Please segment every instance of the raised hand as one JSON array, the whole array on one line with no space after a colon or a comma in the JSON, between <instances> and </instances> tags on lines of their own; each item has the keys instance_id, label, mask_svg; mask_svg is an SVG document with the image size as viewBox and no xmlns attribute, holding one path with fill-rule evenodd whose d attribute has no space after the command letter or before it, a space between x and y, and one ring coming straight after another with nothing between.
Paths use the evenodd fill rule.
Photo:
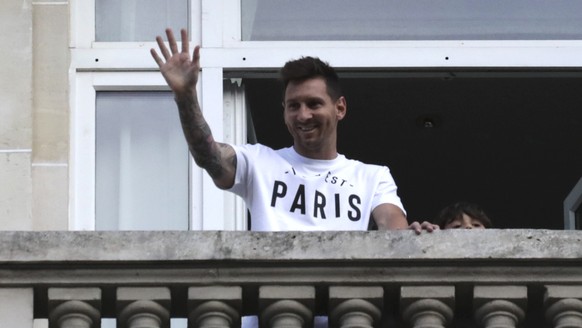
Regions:
<instances>
[{"instance_id":1,"label":"raised hand","mask_svg":"<svg viewBox=\"0 0 582 328\"><path fill-rule=\"evenodd\" d=\"M189 93L195 92L196 84L198 80L200 68L200 46L195 46L191 59L189 49L188 33L185 29L181 29L182 48L178 53L178 46L172 30L169 27L166 31L170 49L168 50L161 36L155 37L163 59L159 56L155 49L151 48L150 52L159 67L162 74L168 84L176 96L185 95Z\"/></svg>"}]
</instances>

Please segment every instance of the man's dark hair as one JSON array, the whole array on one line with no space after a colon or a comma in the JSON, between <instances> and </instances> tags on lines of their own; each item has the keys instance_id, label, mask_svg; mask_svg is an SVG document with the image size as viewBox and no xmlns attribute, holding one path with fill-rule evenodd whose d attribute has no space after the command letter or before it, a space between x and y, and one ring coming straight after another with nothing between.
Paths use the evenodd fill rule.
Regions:
<instances>
[{"instance_id":1,"label":"man's dark hair","mask_svg":"<svg viewBox=\"0 0 582 328\"><path fill-rule=\"evenodd\" d=\"M465 214L481 222L485 228L492 228L492 222L482 209L476 204L467 202L457 202L447 206L441 210L434 222L436 224L443 230L447 224L457 219L462 218L463 214Z\"/></svg>"},{"instance_id":2,"label":"man's dark hair","mask_svg":"<svg viewBox=\"0 0 582 328\"><path fill-rule=\"evenodd\" d=\"M287 87L290 82L301 82L310 79L320 77L325 80L328 94L333 101L336 101L342 94L338 76L334 69L326 62L323 61L316 57L305 56L295 60L289 61L280 69L280 78L283 83L283 95Z\"/></svg>"}]
</instances>

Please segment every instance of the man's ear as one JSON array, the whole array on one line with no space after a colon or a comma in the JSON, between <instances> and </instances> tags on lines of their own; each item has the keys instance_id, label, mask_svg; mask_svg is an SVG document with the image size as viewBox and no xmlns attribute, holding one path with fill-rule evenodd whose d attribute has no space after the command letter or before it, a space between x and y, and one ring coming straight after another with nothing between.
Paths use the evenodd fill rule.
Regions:
<instances>
[{"instance_id":1,"label":"man's ear","mask_svg":"<svg viewBox=\"0 0 582 328\"><path fill-rule=\"evenodd\" d=\"M336 108L336 115L338 119L338 120L342 120L345 116L347 112L347 105L345 97L341 96L342 97L339 97L335 104Z\"/></svg>"}]
</instances>

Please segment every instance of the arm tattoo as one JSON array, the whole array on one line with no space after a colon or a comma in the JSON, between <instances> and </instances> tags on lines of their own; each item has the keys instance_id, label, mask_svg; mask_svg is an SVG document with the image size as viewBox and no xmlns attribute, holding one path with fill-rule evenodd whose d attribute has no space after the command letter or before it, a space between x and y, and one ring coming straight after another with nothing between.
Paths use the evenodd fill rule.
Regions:
<instances>
[{"instance_id":1,"label":"arm tattoo","mask_svg":"<svg viewBox=\"0 0 582 328\"><path fill-rule=\"evenodd\" d=\"M213 179L219 179L223 174L225 169L221 160L221 148L228 146L215 142L211 130L203 116L196 96L193 95L184 99L175 99L178 105L179 113L183 131L185 136L191 153L197 165L206 170ZM234 160L236 163L236 155Z\"/></svg>"}]
</instances>

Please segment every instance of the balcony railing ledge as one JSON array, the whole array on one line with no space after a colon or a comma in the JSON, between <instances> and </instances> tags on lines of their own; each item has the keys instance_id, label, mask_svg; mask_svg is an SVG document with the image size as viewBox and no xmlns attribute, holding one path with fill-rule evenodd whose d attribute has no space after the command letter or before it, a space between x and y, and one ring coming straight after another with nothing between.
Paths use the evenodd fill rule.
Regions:
<instances>
[{"instance_id":1,"label":"balcony railing ledge","mask_svg":"<svg viewBox=\"0 0 582 328\"><path fill-rule=\"evenodd\" d=\"M41 232L23 231L0 231L0 263L8 264L81 262L86 263L118 262L123 263L133 262L234 261L270 262L301 261L413 261L417 260L464 261L471 260L480 261L501 260L524 261L540 260L561 261L582 261L582 231L515 229L490 229L486 230L446 230L418 235L409 230L391 231L283 232L187 231L46 231Z\"/></svg>"},{"instance_id":2,"label":"balcony railing ledge","mask_svg":"<svg viewBox=\"0 0 582 328\"><path fill-rule=\"evenodd\" d=\"M161 322L164 328L170 318L188 318L194 326L220 321L222 326L238 326L239 315L260 315L269 322L281 319L310 322L312 314L330 315L331 321L347 328L353 323L366 327L378 326L381 312L385 321L405 322L422 328L424 321L438 322L440 328L452 322L461 324L478 322L487 328L502 319L510 328L523 321L525 327L537 327L538 322L553 322L555 327L565 327L564 323L575 322L571 327L582 327L582 231L573 231L488 229L484 230L449 230L417 235L412 231L332 232L278 232L176 231L73 232L65 231L40 232L4 231L0 235L0 327L33 327L33 318L52 322L49 327L66 327L75 320L84 322L86 327L102 318L118 318L121 327L133 327L136 320Z\"/></svg>"}]
</instances>

